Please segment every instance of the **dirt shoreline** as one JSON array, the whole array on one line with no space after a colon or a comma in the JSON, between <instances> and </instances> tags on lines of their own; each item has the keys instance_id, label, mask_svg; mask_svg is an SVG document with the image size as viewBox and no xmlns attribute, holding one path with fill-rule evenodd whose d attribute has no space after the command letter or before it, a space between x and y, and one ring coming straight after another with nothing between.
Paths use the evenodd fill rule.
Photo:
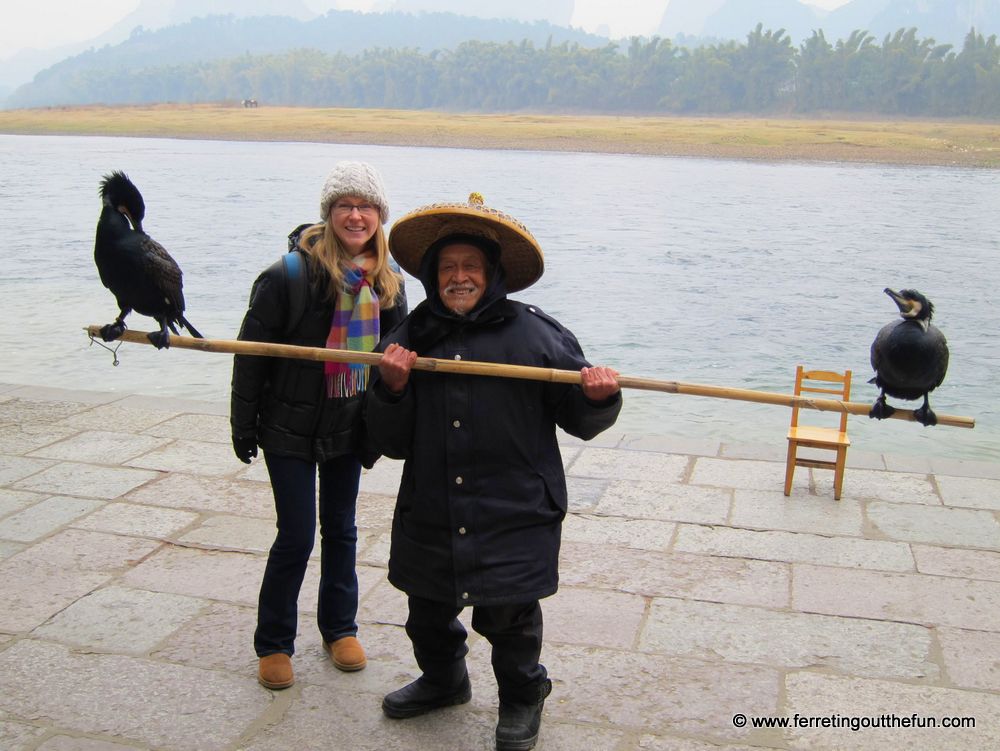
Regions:
<instances>
[{"instance_id":1,"label":"dirt shoreline","mask_svg":"<svg viewBox=\"0 0 1000 751\"><path fill-rule=\"evenodd\" d=\"M559 151L778 161L817 161L894 164L898 165L1000 168L1000 123L956 121L732 118L508 114L504 115L356 109L269 107L246 109L238 104L214 105L164 105L113 107L89 106L0 111L0 133L24 135L90 135L225 140L342 143L419 147Z\"/></svg>"}]
</instances>

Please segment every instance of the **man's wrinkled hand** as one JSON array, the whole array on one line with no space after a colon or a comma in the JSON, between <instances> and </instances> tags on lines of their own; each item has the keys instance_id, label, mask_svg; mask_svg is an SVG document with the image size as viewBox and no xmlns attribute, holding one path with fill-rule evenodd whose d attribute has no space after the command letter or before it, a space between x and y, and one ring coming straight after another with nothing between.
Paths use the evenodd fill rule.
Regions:
<instances>
[{"instance_id":1,"label":"man's wrinkled hand","mask_svg":"<svg viewBox=\"0 0 1000 751\"><path fill-rule=\"evenodd\" d=\"M608 367L597 366L588 368L586 367L581 370L581 385L585 396L590 400L596 402L605 401L619 392L620 388L617 380L618 372Z\"/></svg>"},{"instance_id":2,"label":"man's wrinkled hand","mask_svg":"<svg viewBox=\"0 0 1000 751\"><path fill-rule=\"evenodd\" d=\"M417 354L404 348L394 342L387 347L378 366L381 379L384 385L390 392L398 394L403 392L409 379L410 372L417 359Z\"/></svg>"}]
</instances>

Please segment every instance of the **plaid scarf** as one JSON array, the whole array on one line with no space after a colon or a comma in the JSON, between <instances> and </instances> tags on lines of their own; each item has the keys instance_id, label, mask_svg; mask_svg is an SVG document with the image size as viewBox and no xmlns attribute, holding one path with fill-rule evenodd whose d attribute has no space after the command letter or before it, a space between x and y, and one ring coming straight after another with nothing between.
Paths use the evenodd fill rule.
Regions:
<instances>
[{"instance_id":1,"label":"plaid scarf","mask_svg":"<svg viewBox=\"0 0 1000 751\"><path fill-rule=\"evenodd\" d=\"M334 313L326 344L327 348L369 352L373 351L379 340L379 298L360 267L352 267L345 272L345 287L337 297ZM363 392L368 384L370 366L358 363L326 362L324 370L326 376L328 397L347 397Z\"/></svg>"}]
</instances>

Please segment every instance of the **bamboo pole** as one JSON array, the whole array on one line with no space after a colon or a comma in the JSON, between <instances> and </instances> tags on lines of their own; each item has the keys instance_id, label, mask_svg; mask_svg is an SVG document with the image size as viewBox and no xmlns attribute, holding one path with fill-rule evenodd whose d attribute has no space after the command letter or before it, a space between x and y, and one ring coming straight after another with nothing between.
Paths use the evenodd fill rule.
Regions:
<instances>
[{"instance_id":1,"label":"bamboo pole","mask_svg":"<svg viewBox=\"0 0 1000 751\"><path fill-rule=\"evenodd\" d=\"M735 400L802 408L867 416L871 407L867 404L738 388L707 385L620 375L617 380L622 388ZM319 361L350 362L377 366L383 355L374 353L237 340L202 339L170 334L169 341L171 347L219 353L279 357ZM509 364L418 357L412 369L432 372L501 377L562 383L579 384L581 380L580 372ZM975 421L972 417L937 414L938 425L967 428L975 428ZM124 341L151 345L146 332L126 330L120 339ZM897 408L890 418L914 421L913 410ZM85 329L92 338L100 338L100 325L90 325Z\"/></svg>"}]
</instances>

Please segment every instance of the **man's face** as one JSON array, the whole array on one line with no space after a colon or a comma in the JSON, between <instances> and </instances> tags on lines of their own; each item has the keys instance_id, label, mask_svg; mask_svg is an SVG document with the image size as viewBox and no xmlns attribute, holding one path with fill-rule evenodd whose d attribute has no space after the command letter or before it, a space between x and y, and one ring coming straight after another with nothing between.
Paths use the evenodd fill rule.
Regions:
<instances>
[{"instance_id":1,"label":"man's face","mask_svg":"<svg viewBox=\"0 0 1000 751\"><path fill-rule=\"evenodd\" d=\"M459 315L465 315L473 309L482 297L486 286L486 271L487 263L485 253L473 245L457 243L442 248L438 260L438 293L443 304L451 311Z\"/></svg>"}]
</instances>

